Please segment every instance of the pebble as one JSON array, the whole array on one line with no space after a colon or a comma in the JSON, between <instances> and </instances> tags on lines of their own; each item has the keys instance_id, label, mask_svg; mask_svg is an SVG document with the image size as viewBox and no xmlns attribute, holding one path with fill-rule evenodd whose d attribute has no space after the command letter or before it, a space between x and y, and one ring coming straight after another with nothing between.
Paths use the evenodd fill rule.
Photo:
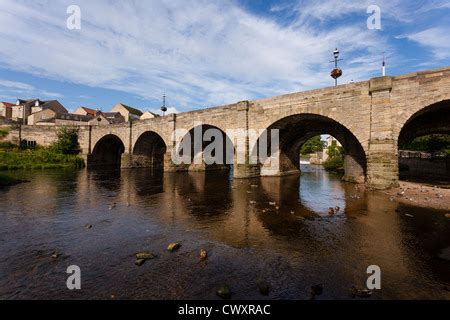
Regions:
<instances>
[{"instance_id":1,"label":"pebble","mask_svg":"<svg viewBox=\"0 0 450 320\"><path fill-rule=\"evenodd\" d=\"M231 297L231 292L228 286L223 286L219 288L216 293L220 298L225 299L230 299Z\"/></svg>"},{"instance_id":2,"label":"pebble","mask_svg":"<svg viewBox=\"0 0 450 320\"><path fill-rule=\"evenodd\" d=\"M145 263L146 259L136 259L135 264L137 266L141 266Z\"/></svg>"},{"instance_id":3,"label":"pebble","mask_svg":"<svg viewBox=\"0 0 450 320\"><path fill-rule=\"evenodd\" d=\"M181 244L179 243L173 243L169 244L169 245L167 249L168 251L173 252L177 250L181 247Z\"/></svg>"},{"instance_id":4,"label":"pebble","mask_svg":"<svg viewBox=\"0 0 450 320\"><path fill-rule=\"evenodd\" d=\"M208 255L206 250L205 249L201 249L200 252L200 260L204 261L205 260L207 259Z\"/></svg>"},{"instance_id":5,"label":"pebble","mask_svg":"<svg viewBox=\"0 0 450 320\"><path fill-rule=\"evenodd\" d=\"M154 254L149 252L140 252L135 254L137 260L142 260L140 259L147 260L153 259L157 257L158 256Z\"/></svg>"},{"instance_id":6,"label":"pebble","mask_svg":"<svg viewBox=\"0 0 450 320\"><path fill-rule=\"evenodd\" d=\"M331 207L328 209L328 214L329 216L333 216L335 213L334 209Z\"/></svg>"}]
</instances>

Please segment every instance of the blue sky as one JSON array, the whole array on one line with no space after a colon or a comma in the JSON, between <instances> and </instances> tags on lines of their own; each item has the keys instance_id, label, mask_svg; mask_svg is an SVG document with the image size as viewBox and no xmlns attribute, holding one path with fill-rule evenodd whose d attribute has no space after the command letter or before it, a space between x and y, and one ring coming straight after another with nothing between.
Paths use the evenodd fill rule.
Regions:
<instances>
[{"instance_id":1,"label":"blue sky","mask_svg":"<svg viewBox=\"0 0 450 320\"><path fill-rule=\"evenodd\" d=\"M320 1L215 0L119 1L97 0L0 0L0 101L14 101L18 98L58 99L71 111L80 105L108 111L114 103L121 102L146 110L158 111L164 92L168 97L169 111L178 112L334 85L330 76L332 52L336 46L341 50L343 76L339 83L362 80L380 75L381 56L385 51L388 75L394 75L450 65L450 0L422 1L391 0L387 1L324 0ZM66 26L67 6L77 4L81 10L81 30L69 30ZM366 13L368 5L377 5L381 10L381 30L368 30L366 22L370 14Z\"/></svg>"}]
</instances>

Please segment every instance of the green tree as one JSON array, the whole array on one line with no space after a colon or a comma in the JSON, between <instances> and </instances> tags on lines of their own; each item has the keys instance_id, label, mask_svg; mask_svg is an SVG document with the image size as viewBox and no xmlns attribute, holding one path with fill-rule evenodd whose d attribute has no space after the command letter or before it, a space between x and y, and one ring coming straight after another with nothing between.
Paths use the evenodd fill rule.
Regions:
<instances>
[{"instance_id":1,"label":"green tree","mask_svg":"<svg viewBox=\"0 0 450 320\"><path fill-rule=\"evenodd\" d=\"M78 130L75 128L63 127L57 131L57 140L52 146L52 150L56 152L68 155L72 155L79 154L81 150L79 145L78 138Z\"/></svg>"},{"instance_id":2,"label":"green tree","mask_svg":"<svg viewBox=\"0 0 450 320\"><path fill-rule=\"evenodd\" d=\"M336 140L333 140L331 144L328 148L328 152L327 152L330 158L338 158L343 157L343 151L344 151L342 146L338 146Z\"/></svg>"},{"instance_id":3,"label":"green tree","mask_svg":"<svg viewBox=\"0 0 450 320\"><path fill-rule=\"evenodd\" d=\"M324 141L322 141L320 136L315 136L305 142L302 146L300 152L303 155L311 154L312 153L322 151L324 147Z\"/></svg>"},{"instance_id":4,"label":"green tree","mask_svg":"<svg viewBox=\"0 0 450 320\"><path fill-rule=\"evenodd\" d=\"M338 146L336 140L333 140L331 144L328 148L328 149L327 153L329 157L323 164L324 168L328 171L339 172L343 172L344 162L344 150L342 146Z\"/></svg>"},{"instance_id":5,"label":"green tree","mask_svg":"<svg viewBox=\"0 0 450 320\"><path fill-rule=\"evenodd\" d=\"M450 135L446 134L431 134L433 135L428 135L415 138L415 139L405 146L405 150L417 151L421 151L433 153L444 153L450 156Z\"/></svg>"}]
</instances>

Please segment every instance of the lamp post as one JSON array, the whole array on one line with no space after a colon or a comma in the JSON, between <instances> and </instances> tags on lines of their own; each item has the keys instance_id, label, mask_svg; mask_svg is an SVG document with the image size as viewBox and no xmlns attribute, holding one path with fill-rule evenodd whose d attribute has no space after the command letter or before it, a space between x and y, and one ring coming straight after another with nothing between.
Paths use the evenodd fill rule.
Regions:
<instances>
[{"instance_id":1,"label":"lamp post","mask_svg":"<svg viewBox=\"0 0 450 320\"><path fill-rule=\"evenodd\" d=\"M163 116L165 116L165 112L167 111L166 102L166 95L163 95L163 105L161 107L161 111L163 112Z\"/></svg>"},{"instance_id":2,"label":"lamp post","mask_svg":"<svg viewBox=\"0 0 450 320\"><path fill-rule=\"evenodd\" d=\"M339 67L338 69L338 61L342 61L342 59L339 59L339 55L340 53L338 49L336 48L333 52L334 60L329 62L334 62L335 67L331 72L331 76L334 80L335 78L335 86L337 86L337 79L342 76L342 71Z\"/></svg>"}]
</instances>

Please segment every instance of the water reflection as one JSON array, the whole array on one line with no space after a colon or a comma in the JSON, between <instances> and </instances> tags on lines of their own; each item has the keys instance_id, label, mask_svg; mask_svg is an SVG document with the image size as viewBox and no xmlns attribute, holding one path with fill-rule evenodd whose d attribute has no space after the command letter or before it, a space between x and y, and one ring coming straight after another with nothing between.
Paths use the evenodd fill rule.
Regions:
<instances>
[{"instance_id":1,"label":"water reflection","mask_svg":"<svg viewBox=\"0 0 450 320\"><path fill-rule=\"evenodd\" d=\"M341 183L340 178L331 174L326 174L322 166L317 166L301 165L303 179L301 179L300 194L299 196L301 201L304 206L315 212L326 214L328 208L339 206L341 210L345 211L346 203L346 196L350 198L350 189L355 187L347 185Z\"/></svg>"},{"instance_id":2,"label":"water reflection","mask_svg":"<svg viewBox=\"0 0 450 320\"><path fill-rule=\"evenodd\" d=\"M274 291L270 298L289 299L308 298L310 283L324 282L327 288L323 298L347 298L350 285L364 285L367 265L377 264L382 268L384 287L373 298L450 298L445 288L450 282L448 261L437 259L441 249L450 246L450 224L439 212L400 205L391 201L382 193L362 191L319 169L303 166L301 178L293 176L232 180L227 172L169 173L147 170L47 172L20 172L16 173L32 182L0 191L1 210L0 243L0 273L7 276L0 278L0 298L108 298L111 293L123 298L208 298L215 298L213 287L219 283L229 283L238 299L261 299L251 284L263 277L273 284ZM73 263L82 266L86 291L75 297L65 289L65 267ZM131 258L133 253L143 249L160 253L160 258L137 270ZM211 255L208 265L199 269L196 258L200 247L206 247ZM173 240L184 242L179 254L167 255L164 249ZM327 208L339 206L341 211L333 217L327 217ZM55 249L64 254L60 262L49 258ZM112 202L117 204L114 210L108 210ZM94 225L91 231L86 230L86 224Z\"/></svg>"}]
</instances>

